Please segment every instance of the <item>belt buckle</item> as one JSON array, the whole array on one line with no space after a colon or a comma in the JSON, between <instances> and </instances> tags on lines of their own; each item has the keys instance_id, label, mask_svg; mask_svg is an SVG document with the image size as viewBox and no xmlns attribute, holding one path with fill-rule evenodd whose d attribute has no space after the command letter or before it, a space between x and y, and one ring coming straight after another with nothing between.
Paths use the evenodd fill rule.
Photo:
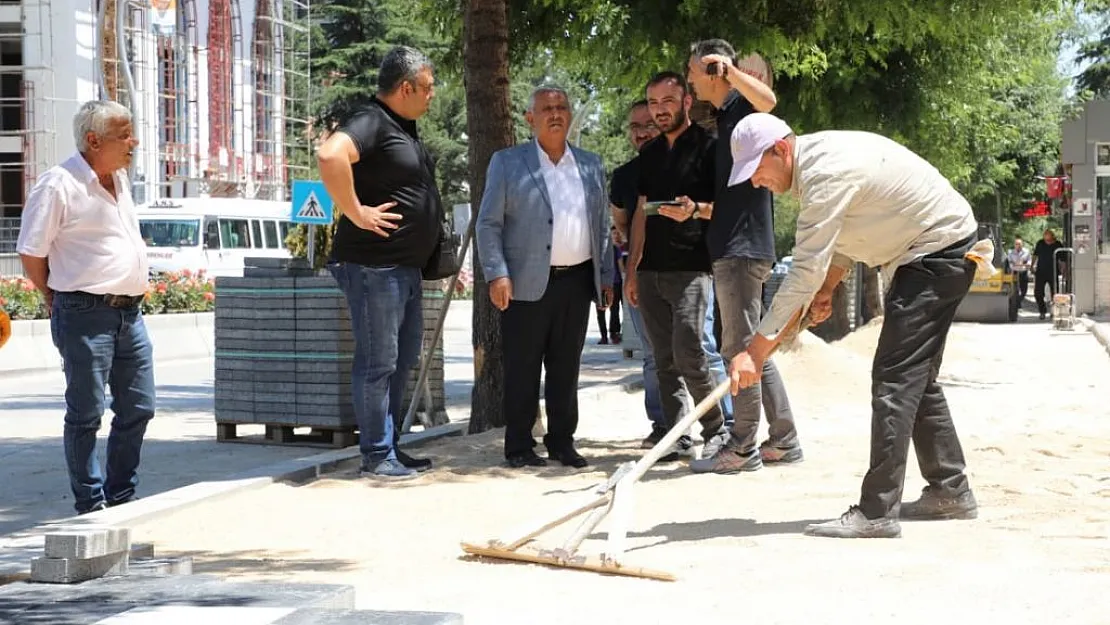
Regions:
<instances>
[{"instance_id":1,"label":"belt buckle","mask_svg":"<svg viewBox=\"0 0 1110 625\"><path fill-rule=\"evenodd\" d=\"M116 295L110 295L112 294L104 296L105 303L110 307L115 308L128 308L134 304L134 298L130 296Z\"/></svg>"}]
</instances>

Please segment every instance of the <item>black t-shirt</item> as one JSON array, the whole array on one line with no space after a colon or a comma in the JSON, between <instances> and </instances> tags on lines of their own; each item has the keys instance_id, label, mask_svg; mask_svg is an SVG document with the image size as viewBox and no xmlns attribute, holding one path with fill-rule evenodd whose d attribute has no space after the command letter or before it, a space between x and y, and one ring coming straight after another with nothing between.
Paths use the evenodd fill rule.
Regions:
<instances>
[{"instance_id":1,"label":"black t-shirt","mask_svg":"<svg viewBox=\"0 0 1110 625\"><path fill-rule=\"evenodd\" d=\"M725 258L741 258L775 260L772 194L768 189L754 187L750 180L729 188L728 183L733 163L731 153L730 140L733 129L745 117L755 111L749 101L733 89L716 114L717 119L718 139L716 146L716 193L713 213L707 236L708 249L713 260Z\"/></svg>"},{"instance_id":2,"label":"black t-shirt","mask_svg":"<svg viewBox=\"0 0 1110 625\"><path fill-rule=\"evenodd\" d=\"M646 201L666 201L684 195L696 202L712 202L714 195L715 165L714 161L715 139L709 132L696 124L692 125L669 146L665 135L661 135L644 146L640 154L638 194L646 197ZM706 242L707 220L691 218L679 223L663 215L647 215L643 256L638 269L650 271L710 271L711 267Z\"/></svg>"},{"instance_id":3,"label":"black t-shirt","mask_svg":"<svg viewBox=\"0 0 1110 625\"><path fill-rule=\"evenodd\" d=\"M640 166L639 161L638 155L613 171L610 182L610 191L609 200L612 205L627 212L630 218L636 210L639 194L638 190Z\"/></svg>"},{"instance_id":4,"label":"black t-shirt","mask_svg":"<svg viewBox=\"0 0 1110 625\"><path fill-rule=\"evenodd\" d=\"M1042 240L1038 241L1034 249L1033 256L1037 257L1037 263L1035 275L1039 277L1051 279L1055 277L1059 272L1055 251L1063 247L1059 240L1055 240L1051 245ZM1060 260L1069 260L1066 255L1060 255Z\"/></svg>"},{"instance_id":5,"label":"black t-shirt","mask_svg":"<svg viewBox=\"0 0 1110 625\"><path fill-rule=\"evenodd\" d=\"M374 97L368 105L349 119L340 129L351 138L359 154L359 161L352 166L356 196L363 206L376 206L394 200L398 204L388 211L402 215L395 230L388 230L388 238L358 227L345 216L339 218L330 256L335 260L369 266L400 266L424 268L438 242L443 210L435 180L434 163L419 140L415 122L399 116Z\"/></svg>"}]
</instances>

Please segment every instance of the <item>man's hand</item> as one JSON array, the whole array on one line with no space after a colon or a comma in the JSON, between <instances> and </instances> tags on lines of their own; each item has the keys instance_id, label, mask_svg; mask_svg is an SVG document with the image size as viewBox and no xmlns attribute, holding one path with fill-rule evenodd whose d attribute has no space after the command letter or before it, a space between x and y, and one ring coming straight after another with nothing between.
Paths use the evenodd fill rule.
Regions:
<instances>
[{"instance_id":1,"label":"man's hand","mask_svg":"<svg viewBox=\"0 0 1110 625\"><path fill-rule=\"evenodd\" d=\"M512 281L507 277L499 277L489 284L489 290L490 298L494 306L500 311L506 310L512 298Z\"/></svg>"},{"instance_id":2,"label":"man's hand","mask_svg":"<svg viewBox=\"0 0 1110 625\"><path fill-rule=\"evenodd\" d=\"M48 318L52 315L52 305L54 297L54 293L51 289L46 289L48 290L42 291L43 302L44 300L45 313Z\"/></svg>"},{"instance_id":3,"label":"man's hand","mask_svg":"<svg viewBox=\"0 0 1110 625\"><path fill-rule=\"evenodd\" d=\"M681 206L668 206L664 205L659 208L659 214L669 218L677 222L683 222L692 217L696 209L696 203L686 196L679 196L674 201L681 203Z\"/></svg>"},{"instance_id":4,"label":"man's hand","mask_svg":"<svg viewBox=\"0 0 1110 625\"><path fill-rule=\"evenodd\" d=\"M727 77L726 71L733 67L731 59L723 55L717 54L711 54L701 57L701 62L707 66L712 63L717 63L719 68L720 73L716 74L723 77Z\"/></svg>"},{"instance_id":5,"label":"man's hand","mask_svg":"<svg viewBox=\"0 0 1110 625\"><path fill-rule=\"evenodd\" d=\"M736 355L730 363L729 371L731 383L731 393L736 396L741 389L749 387L760 382L763 362L756 362L748 351L743 351Z\"/></svg>"},{"instance_id":6,"label":"man's hand","mask_svg":"<svg viewBox=\"0 0 1110 625\"><path fill-rule=\"evenodd\" d=\"M811 303L809 311L809 316L815 325L821 323L826 320L831 316L832 308L832 293L822 289L817 292Z\"/></svg>"},{"instance_id":7,"label":"man's hand","mask_svg":"<svg viewBox=\"0 0 1110 625\"><path fill-rule=\"evenodd\" d=\"M376 206L369 206L361 205L346 215L359 228L373 232L388 239L389 234L385 231L398 228L398 224L393 223L402 219L400 214L387 212L388 210L396 206L397 202L393 201Z\"/></svg>"},{"instance_id":8,"label":"man's hand","mask_svg":"<svg viewBox=\"0 0 1110 625\"><path fill-rule=\"evenodd\" d=\"M635 270L627 270L626 273L624 287L624 295L625 299L631 306L638 307L638 285Z\"/></svg>"},{"instance_id":9,"label":"man's hand","mask_svg":"<svg viewBox=\"0 0 1110 625\"><path fill-rule=\"evenodd\" d=\"M607 310L611 307L614 300L614 294L613 287L602 287L602 301L598 305L598 310Z\"/></svg>"}]
</instances>

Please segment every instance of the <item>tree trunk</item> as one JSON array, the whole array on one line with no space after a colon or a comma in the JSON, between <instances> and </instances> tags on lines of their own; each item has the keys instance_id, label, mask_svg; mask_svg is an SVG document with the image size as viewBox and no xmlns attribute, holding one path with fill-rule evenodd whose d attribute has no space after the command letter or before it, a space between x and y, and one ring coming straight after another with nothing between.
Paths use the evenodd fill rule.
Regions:
<instances>
[{"instance_id":1,"label":"tree trunk","mask_svg":"<svg viewBox=\"0 0 1110 625\"><path fill-rule=\"evenodd\" d=\"M865 268L862 274L864 294L863 295L863 323L867 323L876 317L883 315L882 300L882 294L879 282L879 273L878 268Z\"/></svg>"},{"instance_id":2,"label":"tree trunk","mask_svg":"<svg viewBox=\"0 0 1110 625\"><path fill-rule=\"evenodd\" d=\"M466 95L470 196L472 214L477 215L481 202L488 164L494 152L513 145L513 130L510 105L507 8L505 0L464 0L464 79ZM471 255L474 275L472 343L474 350L474 376L469 433L477 433L503 426L502 399L504 391L499 315L489 299L488 287L481 269L475 240Z\"/></svg>"}]
</instances>

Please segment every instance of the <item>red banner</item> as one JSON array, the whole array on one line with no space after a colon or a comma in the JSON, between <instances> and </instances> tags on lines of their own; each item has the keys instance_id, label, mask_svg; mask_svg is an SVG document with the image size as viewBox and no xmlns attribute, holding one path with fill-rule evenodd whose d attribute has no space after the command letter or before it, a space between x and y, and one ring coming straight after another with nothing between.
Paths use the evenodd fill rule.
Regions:
<instances>
[{"instance_id":1,"label":"red banner","mask_svg":"<svg viewBox=\"0 0 1110 625\"><path fill-rule=\"evenodd\" d=\"M1033 204L1030 208L1026 209L1023 213L1023 218L1044 217L1051 215L1051 211L1046 202L1038 201Z\"/></svg>"},{"instance_id":2,"label":"red banner","mask_svg":"<svg viewBox=\"0 0 1110 625\"><path fill-rule=\"evenodd\" d=\"M1046 177L1046 191L1048 199L1055 199L1060 197L1063 195L1064 183L1064 178L1060 177Z\"/></svg>"}]
</instances>

